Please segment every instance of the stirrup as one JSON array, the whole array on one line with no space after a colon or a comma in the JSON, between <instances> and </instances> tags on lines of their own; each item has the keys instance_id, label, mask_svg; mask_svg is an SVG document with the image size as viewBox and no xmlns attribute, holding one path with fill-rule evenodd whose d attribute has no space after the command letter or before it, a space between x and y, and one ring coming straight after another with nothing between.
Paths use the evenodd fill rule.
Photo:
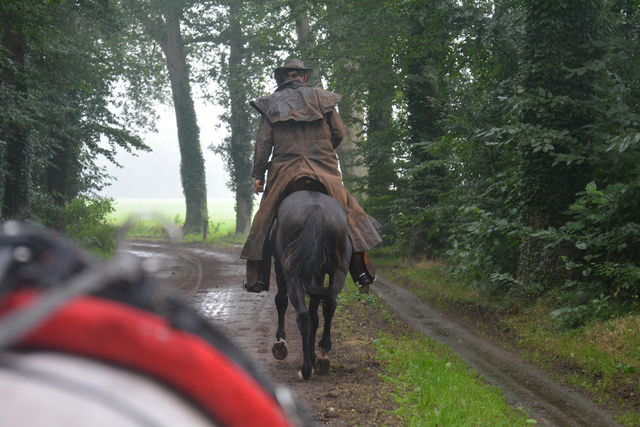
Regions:
<instances>
[{"instance_id":1,"label":"stirrup","mask_svg":"<svg viewBox=\"0 0 640 427\"><path fill-rule=\"evenodd\" d=\"M357 287L361 288L369 285L375 281L375 278L370 275L366 272L364 272L359 275L357 280L356 283Z\"/></svg>"},{"instance_id":2,"label":"stirrup","mask_svg":"<svg viewBox=\"0 0 640 427\"><path fill-rule=\"evenodd\" d=\"M266 290L266 285L264 281L259 277L254 286L248 286L246 276L243 281L243 289L251 293L260 293L265 290Z\"/></svg>"}]
</instances>

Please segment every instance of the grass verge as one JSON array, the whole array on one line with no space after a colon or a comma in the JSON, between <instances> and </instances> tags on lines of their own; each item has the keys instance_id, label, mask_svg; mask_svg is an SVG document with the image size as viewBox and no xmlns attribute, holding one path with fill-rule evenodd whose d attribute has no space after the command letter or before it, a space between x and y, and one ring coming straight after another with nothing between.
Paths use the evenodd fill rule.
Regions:
<instances>
[{"instance_id":1,"label":"grass verge","mask_svg":"<svg viewBox=\"0 0 640 427\"><path fill-rule=\"evenodd\" d=\"M176 239L188 243L197 243L199 244L225 246L229 245L236 246L242 246L245 242L247 238L247 234L237 234L233 231L223 230L210 226L210 230L205 240L201 234L173 235L168 231L172 228L179 233L183 224L178 224L166 222L162 223L155 220L140 220L120 225L124 230L122 234L128 239L153 240L161 240Z\"/></svg>"},{"instance_id":2,"label":"grass verge","mask_svg":"<svg viewBox=\"0 0 640 427\"><path fill-rule=\"evenodd\" d=\"M368 333L371 341L367 344L373 348L375 358L381 369L379 379L386 384L395 404L392 410L395 422L388 422L383 425L422 426L426 425L443 427L478 426L524 426L537 424L535 420L527 418L526 414L507 404L497 388L487 385L458 357L447 348L413 331L372 295L360 295L349 280L340 296L338 314L341 320L334 323L348 342L350 334L360 337Z\"/></svg>"},{"instance_id":3,"label":"grass verge","mask_svg":"<svg viewBox=\"0 0 640 427\"><path fill-rule=\"evenodd\" d=\"M518 351L524 359L537 365L549 373L554 379L565 382L585 391L597 403L614 411L614 418L624 426L640 426L640 316L632 314L603 321L592 321L583 327L571 330L560 329L550 316L555 307L557 299L550 293L535 301L510 303L492 301L448 276L446 266L440 263L407 260L387 250L375 251L375 262L380 274L403 286L424 301L432 303L445 310L464 308L466 319L475 331L500 342L505 348ZM487 311L495 314L490 317L486 316Z\"/></svg>"},{"instance_id":4,"label":"grass verge","mask_svg":"<svg viewBox=\"0 0 640 427\"><path fill-rule=\"evenodd\" d=\"M127 238L170 238L170 228L180 229L184 225L185 211L185 203L183 199L119 199L114 202L115 211L109 216L110 222L125 229ZM235 235L235 220L234 199L208 199L209 227L206 243L216 243L230 239L237 240L231 237ZM198 241L203 242L202 235L183 235L183 240L191 242Z\"/></svg>"}]
</instances>

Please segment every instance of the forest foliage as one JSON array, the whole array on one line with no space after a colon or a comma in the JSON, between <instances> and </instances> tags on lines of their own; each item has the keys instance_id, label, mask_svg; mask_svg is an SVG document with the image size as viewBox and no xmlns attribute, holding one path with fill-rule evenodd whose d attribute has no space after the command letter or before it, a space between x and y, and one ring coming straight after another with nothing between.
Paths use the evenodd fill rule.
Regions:
<instances>
[{"instance_id":1,"label":"forest foliage","mask_svg":"<svg viewBox=\"0 0 640 427\"><path fill-rule=\"evenodd\" d=\"M552 290L560 296L555 315L560 325L572 327L593 318L638 311L640 287L640 131L638 127L640 92L640 0L267 0L137 1L1 0L2 29L0 100L1 218L35 218L58 225L66 206L93 198L106 179L95 166L97 155L113 159L114 149L146 149L136 132L151 126L153 102L167 98L169 77L166 60L140 21L126 11L142 4L150 16L172 7L180 21L188 84L201 84L206 97L227 109L222 119L231 132L225 144L211 148L225 156L242 229L253 206L250 197L252 143L257 117L246 102L273 89L272 69L287 57L300 57L315 68L316 83L344 95L339 110L357 142L357 155L348 157L367 170L366 176L345 176L367 212L383 224L385 244L416 257L445 258L455 273L485 294L532 300Z\"/></svg>"}]
</instances>

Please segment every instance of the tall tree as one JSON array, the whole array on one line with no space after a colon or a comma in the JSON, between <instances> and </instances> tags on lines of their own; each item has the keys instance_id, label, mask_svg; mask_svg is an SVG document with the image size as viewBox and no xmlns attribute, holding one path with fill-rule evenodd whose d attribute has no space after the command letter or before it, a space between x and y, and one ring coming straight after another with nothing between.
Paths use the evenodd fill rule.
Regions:
<instances>
[{"instance_id":1,"label":"tall tree","mask_svg":"<svg viewBox=\"0 0 640 427\"><path fill-rule=\"evenodd\" d=\"M220 117L228 124L229 135L222 144L209 146L213 151L223 156L226 161L226 168L230 175L229 186L236 195L236 234L249 232L254 204L252 169L253 144L258 122L257 113L249 104L251 100L264 95L267 86L273 86L273 77L271 73L282 51L289 51L291 43L287 35L292 29L292 22L282 15L273 12L273 8L281 5L249 0L231 0L224 3L224 8L218 9L215 19L219 24L206 39L211 43L211 51L218 53L208 62L209 76L215 79L220 89L214 99L225 108L226 112Z\"/></svg>"},{"instance_id":2,"label":"tall tree","mask_svg":"<svg viewBox=\"0 0 640 427\"><path fill-rule=\"evenodd\" d=\"M387 231L393 230L389 226L393 208L389 201L398 187L399 146L402 142L399 136L395 111L400 107L398 98L400 81L396 64L398 42L404 31L391 1L380 0L371 2L336 1L330 4L325 14L316 19L322 29L318 38L318 47L312 50L322 61L330 88L344 95L338 107L349 132L338 152L345 185L359 197L364 208L384 225Z\"/></svg>"},{"instance_id":3,"label":"tall tree","mask_svg":"<svg viewBox=\"0 0 640 427\"><path fill-rule=\"evenodd\" d=\"M230 130L229 155L233 167L236 196L236 233L248 233L251 223L253 203L253 183L251 177L252 167L251 158L254 127L249 109L250 93L245 86L249 85L246 65L247 55L244 45L247 38L243 33L241 14L244 0L232 0L229 5L229 46L228 87L230 104L229 119Z\"/></svg>"},{"instance_id":4,"label":"tall tree","mask_svg":"<svg viewBox=\"0 0 640 427\"><path fill-rule=\"evenodd\" d=\"M289 0L288 5L290 20L295 23L296 43L294 50L291 52L305 61L305 66L314 68L314 72L307 81L309 85L323 87L322 79L323 73L319 62L314 54L313 49L316 45L315 41L317 29L312 29L310 21L309 10L311 4L303 0Z\"/></svg>"},{"instance_id":5,"label":"tall tree","mask_svg":"<svg viewBox=\"0 0 640 427\"><path fill-rule=\"evenodd\" d=\"M388 224L395 212L389 200L394 197L397 190L398 178L398 171L396 158L398 137L393 111L397 97L398 85L391 58L391 51L387 50L377 60L365 62L367 79L366 116L366 136L361 147L361 151L364 163L367 169L367 174L361 181L365 183L367 196L364 206L370 214L383 223Z\"/></svg>"},{"instance_id":6,"label":"tall tree","mask_svg":"<svg viewBox=\"0 0 640 427\"><path fill-rule=\"evenodd\" d=\"M359 149L363 141L365 116L363 111L353 103L353 98L348 96L344 96L339 104L339 112L344 122L347 131L344 139L336 149L339 161L344 187L350 191L357 191L357 183L362 182L368 171L364 163L363 156ZM340 87L335 88L338 93L342 94Z\"/></svg>"},{"instance_id":7,"label":"tall tree","mask_svg":"<svg viewBox=\"0 0 640 427\"><path fill-rule=\"evenodd\" d=\"M148 149L139 138L125 129L135 129L139 123L125 111L115 113L118 104L123 105L128 101L117 100L113 93L116 84L125 85L121 73L125 67L139 69L135 64L121 62L126 29L128 23L117 3L109 1L81 3L65 0L58 3L50 18L56 29L49 36L61 46L46 50L33 57L46 85L42 92L48 103L47 126L42 126L41 133L48 148L41 153L49 160L45 170L40 173L41 186L53 203L62 208L80 195L101 187L102 175L95 165L96 158L101 154L112 160L115 147ZM103 147L103 141L108 141L109 148Z\"/></svg>"},{"instance_id":8,"label":"tall tree","mask_svg":"<svg viewBox=\"0 0 640 427\"><path fill-rule=\"evenodd\" d=\"M194 5L194 1L168 1L160 0L148 3L134 1L130 2L131 10L144 26L150 36L161 48L164 54L169 76L178 132L178 139L181 157L180 166L181 180L186 203L186 215L184 227L189 232L202 232L208 218L206 182L204 160L200 143L199 132L191 88L190 69L181 28L182 17L185 9Z\"/></svg>"},{"instance_id":9,"label":"tall tree","mask_svg":"<svg viewBox=\"0 0 640 427\"><path fill-rule=\"evenodd\" d=\"M437 148L439 140L446 134L444 126L451 83L451 77L457 73L447 67L453 40L460 34L451 27L452 17L458 16L457 5L445 0L431 0L424 2L412 2L407 10L408 27L407 44L407 54L404 58L405 81L404 90L407 106L408 141L410 148L410 156L409 161L411 169L410 187L413 204L419 208L415 225L413 243L413 253L433 256L437 250L441 250L444 243L434 228L434 220L429 212L437 206L443 194L447 193L446 182L448 168L442 162Z\"/></svg>"},{"instance_id":10,"label":"tall tree","mask_svg":"<svg viewBox=\"0 0 640 427\"><path fill-rule=\"evenodd\" d=\"M310 83L316 84L324 69L331 89L343 96L338 108L347 130L346 136L336 150L345 187L357 196L358 187L368 173L360 149L364 139L365 113L362 100L354 91L351 79L347 77L358 72L359 66L356 56L349 57L345 35L351 33L344 28L353 28L349 21L354 18L353 11L356 4L340 1L327 4L326 8L314 16L318 32L327 36L323 37L313 37L309 21L308 11L299 3L291 3L290 9L296 18L296 30L298 41L298 47L307 61L306 65L316 67ZM313 42L318 38L318 44Z\"/></svg>"}]
</instances>

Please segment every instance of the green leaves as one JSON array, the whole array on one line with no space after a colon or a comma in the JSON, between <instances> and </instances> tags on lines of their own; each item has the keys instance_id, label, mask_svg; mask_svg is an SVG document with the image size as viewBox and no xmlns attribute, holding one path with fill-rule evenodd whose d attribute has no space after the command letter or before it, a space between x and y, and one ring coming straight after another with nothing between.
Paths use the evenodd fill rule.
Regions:
<instances>
[{"instance_id":1,"label":"green leaves","mask_svg":"<svg viewBox=\"0 0 640 427\"><path fill-rule=\"evenodd\" d=\"M450 213L433 226L451 232L447 254L456 271L469 278L478 288L490 291L513 292L535 290L535 283L527 283L533 277L546 289L552 289L566 278L574 281L575 285L561 292L573 301L567 307L583 307L574 313L575 319L592 310L591 299L603 300L616 294L616 304L633 301L640 285L628 271L640 265L640 235L633 234L640 223L639 183L640 175L640 92L637 88L637 77L640 73L636 35L640 27L640 14L618 9L621 5L597 1L562 0L553 2L509 2L495 5L491 17L475 15L460 43L465 48L459 60L467 66L471 79L460 79L456 107L447 110L446 142L451 145L452 189L444 196L441 211ZM520 243L529 239L540 242L530 251ZM527 277L525 271L537 272Z\"/></svg>"},{"instance_id":2,"label":"green leaves","mask_svg":"<svg viewBox=\"0 0 640 427\"><path fill-rule=\"evenodd\" d=\"M608 152L612 150L616 150L621 153L627 150L628 148L633 147L635 148L640 141L640 132L636 132L631 134L621 135L611 138L609 147L605 150Z\"/></svg>"},{"instance_id":3,"label":"green leaves","mask_svg":"<svg viewBox=\"0 0 640 427\"><path fill-rule=\"evenodd\" d=\"M589 194L593 194L597 193L597 187L595 181L591 181L591 182L587 184L586 189L586 193ZM601 191L600 194L602 194Z\"/></svg>"},{"instance_id":4,"label":"green leaves","mask_svg":"<svg viewBox=\"0 0 640 427\"><path fill-rule=\"evenodd\" d=\"M139 99L129 102L116 93L127 85L123 83L126 66L120 62L126 49L124 42L127 22L116 1L87 2L26 0L18 2L0 2L2 30L14 34L22 45L18 51L9 45L12 37L4 37L0 57L0 104L6 107L0 110L0 142L20 134L23 141L17 157L8 157L0 145L0 169L7 172L13 167L22 171L20 177L15 174L0 174L0 196L3 188L18 188L10 179L17 178L27 190L22 197L21 213L9 208L7 200L2 200L2 215L28 217L30 207L39 197L50 196L61 206L80 196L91 194L102 187L105 176L94 164L99 155L112 161L116 149L148 149L136 134L136 130L149 124L148 105L153 99ZM27 164L19 164L18 158L26 159Z\"/></svg>"}]
</instances>

